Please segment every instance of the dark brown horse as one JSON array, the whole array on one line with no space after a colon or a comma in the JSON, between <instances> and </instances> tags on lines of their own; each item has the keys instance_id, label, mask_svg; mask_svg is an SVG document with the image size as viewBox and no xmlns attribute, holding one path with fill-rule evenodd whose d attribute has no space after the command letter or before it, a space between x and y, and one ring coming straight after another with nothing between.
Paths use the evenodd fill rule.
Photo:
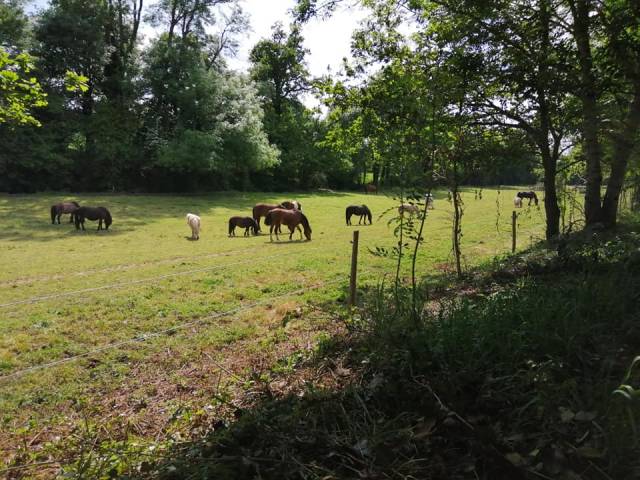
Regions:
<instances>
[{"instance_id":1,"label":"dark brown horse","mask_svg":"<svg viewBox=\"0 0 640 480\"><path fill-rule=\"evenodd\" d=\"M529 191L525 192L518 192L516 196L519 198L524 199L529 199L528 205L530 206L532 201L534 201L535 205L537 206L539 202L538 198L535 192L533 191Z\"/></svg>"},{"instance_id":2,"label":"dark brown horse","mask_svg":"<svg viewBox=\"0 0 640 480\"><path fill-rule=\"evenodd\" d=\"M371 183L365 185L365 192L366 194L371 193L376 193L377 195L378 190L377 186L375 184Z\"/></svg>"},{"instance_id":3,"label":"dark brown horse","mask_svg":"<svg viewBox=\"0 0 640 480\"><path fill-rule=\"evenodd\" d=\"M304 230L304 235L310 242L312 231L307 218L301 211L276 208L267 213L265 220L265 224L270 226L270 234L271 242L274 229L276 234L276 237L279 241L278 232L278 227L285 225L289 228L290 232L289 238L291 241L293 233L297 228L300 233L300 237L302 240L302 231L300 228L300 223Z\"/></svg>"},{"instance_id":4,"label":"dark brown horse","mask_svg":"<svg viewBox=\"0 0 640 480\"><path fill-rule=\"evenodd\" d=\"M98 220L99 222L97 230L101 230L104 220L105 230L107 230L112 223L112 218L110 213L105 207L79 207L75 212L75 223L76 229L80 229L80 225L84 231L85 230L84 225L85 218L93 221Z\"/></svg>"},{"instance_id":5,"label":"dark brown horse","mask_svg":"<svg viewBox=\"0 0 640 480\"><path fill-rule=\"evenodd\" d=\"M235 228L240 227L245 228L244 236L250 236L250 230L253 230L253 235L258 235L258 224L253 218L249 217L244 217L234 216L229 219L229 236L235 236Z\"/></svg>"},{"instance_id":6,"label":"dark brown horse","mask_svg":"<svg viewBox=\"0 0 640 480\"><path fill-rule=\"evenodd\" d=\"M286 201L279 204L266 204L262 203L256 204L253 208L252 214L253 218L257 222L258 226L258 230L260 231L260 217L266 217L267 213L272 210L277 208L284 209L296 210L301 210L301 206L299 202L295 201Z\"/></svg>"},{"instance_id":7,"label":"dark brown horse","mask_svg":"<svg viewBox=\"0 0 640 480\"><path fill-rule=\"evenodd\" d=\"M62 214L70 213L70 219L69 223L74 222L74 211L81 206L78 203L74 201L69 202L64 202L56 204L51 206L51 216L52 224L55 224L57 218L57 223L60 224L60 218Z\"/></svg>"},{"instance_id":8,"label":"dark brown horse","mask_svg":"<svg viewBox=\"0 0 640 480\"><path fill-rule=\"evenodd\" d=\"M346 208L345 217L346 215L346 224L351 226L351 215L358 215L360 218L358 223L361 224L363 218L366 226L366 221L368 217L369 224L372 224L372 213L366 205L351 205Z\"/></svg>"}]
</instances>

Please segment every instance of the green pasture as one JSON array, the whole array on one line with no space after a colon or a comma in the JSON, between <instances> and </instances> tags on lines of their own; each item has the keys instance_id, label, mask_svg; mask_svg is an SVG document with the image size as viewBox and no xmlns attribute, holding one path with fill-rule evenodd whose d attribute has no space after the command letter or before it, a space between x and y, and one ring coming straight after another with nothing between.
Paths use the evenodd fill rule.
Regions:
<instances>
[{"instance_id":1,"label":"green pasture","mask_svg":"<svg viewBox=\"0 0 640 480\"><path fill-rule=\"evenodd\" d=\"M359 285L374 284L393 272L393 259L376 257L368 250L395 245L392 228L388 223L398 202L390 196L347 193L301 194L222 193L203 196L119 195L50 195L0 196L0 458L12 458L16 451L41 445L41 440L64 441L64 432L81 419L74 406L80 398L103 406L93 413L99 417L112 414L105 402L127 385L127 394L146 398L142 410L164 407L178 399L154 401L153 392L149 393L149 380L180 385L185 366L196 364L206 355L224 361L224 349L241 344L245 359L303 331L316 338L331 321L331 316L322 314L343 304L348 277L353 229L360 229ZM511 250L511 215L515 189L484 189L480 200L472 189L465 189L462 246L466 267ZM294 198L300 201L313 229L312 242L300 241L296 232L291 243L284 232L279 242L271 242L268 235L244 238L239 228L235 239L227 237L227 219L233 215L251 215L251 207L258 202L272 203ZM435 209L429 211L418 262L420 276L440 274L451 264L451 207L444 190L435 193ZM97 223L87 221L85 232L77 231L64 215L59 226L50 224L49 205L63 199L75 199L83 205L107 206L114 219L109 231L96 232ZM542 238L544 217L541 206L518 209L518 249ZM372 226L345 226L344 210L347 205L367 203L375 216ZM185 215L188 211L202 216L201 240L191 241ZM205 391L181 399L192 404L208 402ZM409 258L403 263L403 276L409 276ZM39 439L24 447L24 441L37 435ZM219 315L236 308L242 309L233 314ZM140 427L141 437L151 431Z\"/></svg>"}]
</instances>

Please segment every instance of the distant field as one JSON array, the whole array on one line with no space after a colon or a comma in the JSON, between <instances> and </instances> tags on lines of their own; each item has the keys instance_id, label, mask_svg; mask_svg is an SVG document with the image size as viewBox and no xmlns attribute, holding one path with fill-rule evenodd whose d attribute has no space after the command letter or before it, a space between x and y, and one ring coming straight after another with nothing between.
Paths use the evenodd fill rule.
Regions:
<instances>
[{"instance_id":1,"label":"distant field","mask_svg":"<svg viewBox=\"0 0 640 480\"><path fill-rule=\"evenodd\" d=\"M342 304L348 277L352 230L360 229L360 285L375 283L385 274L392 274L392 261L367 252L377 246L391 247L394 242L392 231L380 214L397 204L390 196L346 193L324 194L264 194L223 193L207 196L48 195L0 196L0 470L18 454L26 455L24 463L48 460L57 443L68 441L72 429L89 418L109 431L125 419L140 439L157 439L179 428L175 423L184 412L198 411L211 403L213 372L223 367L224 378L236 388L246 388L242 381L269 364L302 349L311 349L318 339L334 331L330 309ZM484 190L480 200L471 189L464 192L463 247L467 267L509 250L514 189ZM288 241L284 234L279 242L270 242L268 235L244 238L240 228L235 239L227 237L227 217L250 213L256 202L275 202L298 198L314 232L312 242ZM444 192L439 191L425 227L426 242L421 248L418 265L420 276L441 273L451 261L451 207ZM115 221L108 232L95 232L97 223L86 221L87 232L77 232L64 215L61 225L50 225L49 206L62 199L75 199L84 205L108 206ZM542 237L544 216L541 206L519 209L519 249ZM374 213L374 225L345 227L344 209L347 205L366 203ZM189 241L190 232L184 217L188 211L202 216L201 240ZM57 467L54 463L51 470L41 469L43 476L52 475Z\"/></svg>"}]
</instances>

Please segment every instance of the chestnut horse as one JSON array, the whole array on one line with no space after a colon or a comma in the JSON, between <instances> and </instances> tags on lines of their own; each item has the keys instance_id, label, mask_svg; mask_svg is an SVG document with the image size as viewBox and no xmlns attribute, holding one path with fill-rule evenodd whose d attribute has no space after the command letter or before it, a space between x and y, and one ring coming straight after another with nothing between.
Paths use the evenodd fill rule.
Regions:
<instances>
[{"instance_id":1,"label":"chestnut horse","mask_svg":"<svg viewBox=\"0 0 640 480\"><path fill-rule=\"evenodd\" d=\"M292 236L297 227L300 233L300 237L302 240L302 230L299 228L301 223L304 230L304 235L310 242L312 231L307 218L301 211L277 208L268 212L265 218L265 224L270 226L270 234L271 242L274 229L275 231L277 240L279 240L278 233L280 225L286 225L290 231L289 239L292 240Z\"/></svg>"},{"instance_id":2,"label":"chestnut horse","mask_svg":"<svg viewBox=\"0 0 640 480\"><path fill-rule=\"evenodd\" d=\"M249 217L242 217L236 216L230 218L228 223L229 227L229 236L235 236L235 228L240 227L245 228L244 236L250 236L250 229L253 230L253 235L258 235L258 224L253 218Z\"/></svg>"},{"instance_id":3,"label":"chestnut horse","mask_svg":"<svg viewBox=\"0 0 640 480\"><path fill-rule=\"evenodd\" d=\"M371 193L376 193L377 195L378 190L377 186L375 184L371 183L365 185L365 192L366 194Z\"/></svg>"},{"instance_id":4,"label":"chestnut horse","mask_svg":"<svg viewBox=\"0 0 640 480\"><path fill-rule=\"evenodd\" d=\"M71 201L69 202L64 202L57 204L51 206L51 216L52 224L55 224L57 218L57 223L60 224L60 218L62 214L70 213L70 219L69 223L74 223L74 211L81 206L75 201Z\"/></svg>"},{"instance_id":5,"label":"chestnut horse","mask_svg":"<svg viewBox=\"0 0 640 480\"><path fill-rule=\"evenodd\" d=\"M301 210L301 204L296 201L286 201L276 205L274 204L267 204L261 203L257 204L253 207L252 214L253 219L256 220L258 227L258 231L260 231L260 217L266 217L267 213L272 210L278 208L282 209L297 210Z\"/></svg>"}]
</instances>

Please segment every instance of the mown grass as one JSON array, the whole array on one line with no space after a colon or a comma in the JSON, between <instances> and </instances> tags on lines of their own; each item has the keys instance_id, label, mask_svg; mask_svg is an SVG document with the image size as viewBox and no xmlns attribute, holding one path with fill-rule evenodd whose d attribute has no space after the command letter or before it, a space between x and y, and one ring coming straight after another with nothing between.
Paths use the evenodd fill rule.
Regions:
<instances>
[{"instance_id":1,"label":"mown grass","mask_svg":"<svg viewBox=\"0 0 640 480\"><path fill-rule=\"evenodd\" d=\"M148 381L158 378L157 390L169 386L179 390L191 381L185 373L189 365L199 365L205 355L224 362L225 348L243 347L248 353L235 352L238 368L233 372L244 377L261 368L250 361L300 335L310 342L332 329L330 311L343 305L349 265L351 231L360 228L360 285L373 284L392 271L392 260L367 254L368 249L395 244L391 229L378 215L396 204L392 197L348 193L281 195L228 193L207 196L45 195L0 197L0 392L1 431L0 456L12 464L47 458L88 415L95 422L111 414L109 404L120 395L138 392L145 400L139 416L152 425L154 417L142 415L149 410L169 411L180 401L198 410L209 397L207 391L181 395L179 399L145 393ZM465 208L463 250L468 267L510 249L510 215L514 190L484 190L482 199L476 199L473 190L464 193ZM295 197L300 201L313 229L313 242L270 242L268 236L227 238L226 220L230 215L247 214L257 201L272 202ZM436 209L429 212L426 229L427 242L421 249L418 264L419 276L440 275L450 260L450 208L445 192L436 192ZM50 225L49 205L63 198L77 199L83 204L108 206L115 220L109 232L95 232L95 224L87 223L87 232L78 232L69 224ZM521 210L519 246L524 248L542 236L542 211L533 208ZM363 227L344 226L344 206L366 203L374 213L374 225ZM200 242L192 242L183 216L188 212L199 213L204 224ZM24 370L88 353L95 349L137 339L141 340L93 353L73 361L21 374ZM249 310L223 318L214 315L258 301L267 302ZM138 434L143 438L158 434L151 426L138 426ZM405 278L409 273L408 258L402 267ZM286 293L302 289L301 293L288 298ZM187 323L187 328L169 330Z\"/></svg>"}]
</instances>

